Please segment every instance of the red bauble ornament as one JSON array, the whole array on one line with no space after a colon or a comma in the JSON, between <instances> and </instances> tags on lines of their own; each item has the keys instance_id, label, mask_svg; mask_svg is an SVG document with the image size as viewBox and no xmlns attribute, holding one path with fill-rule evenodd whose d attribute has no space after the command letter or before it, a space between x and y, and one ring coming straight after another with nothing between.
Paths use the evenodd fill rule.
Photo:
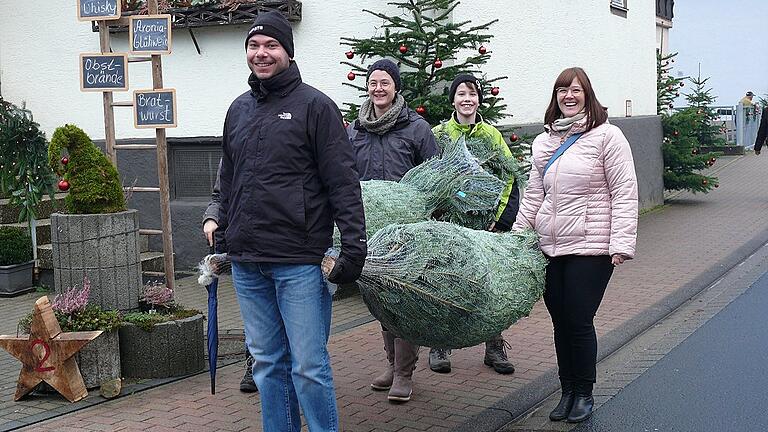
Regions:
<instances>
[{"instance_id":1,"label":"red bauble ornament","mask_svg":"<svg viewBox=\"0 0 768 432\"><path fill-rule=\"evenodd\" d=\"M703 179L702 182L703 185L707 185L708 184L708 180L707 179Z\"/></svg>"},{"instance_id":2,"label":"red bauble ornament","mask_svg":"<svg viewBox=\"0 0 768 432\"><path fill-rule=\"evenodd\" d=\"M693 156L694 155L697 155L699 152L699 150L694 148L692 151Z\"/></svg>"},{"instance_id":3,"label":"red bauble ornament","mask_svg":"<svg viewBox=\"0 0 768 432\"><path fill-rule=\"evenodd\" d=\"M345 54L348 59L352 59L354 56L354 51L350 50L351 51L347 51Z\"/></svg>"},{"instance_id":4,"label":"red bauble ornament","mask_svg":"<svg viewBox=\"0 0 768 432\"><path fill-rule=\"evenodd\" d=\"M719 184L714 184L715 189L716 188L719 188Z\"/></svg>"},{"instance_id":5,"label":"red bauble ornament","mask_svg":"<svg viewBox=\"0 0 768 432\"><path fill-rule=\"evenodd\" d=\"M408 48L405 44L401 44L399 48L399 52L402 54L406 54L408 52Z\"/></svg>"},{"instance_id":6,"label":"red bauble ornament","mask_svg":"<svg viewBox=\"0 0 768 432\"><path fill-rule=\"evenodd\" d=\"M426 108L422 105L419 105L415 110L418 114L423 116L426 112Z\"/></svg>"},{"instance_id":7,"label":"red bauble ornament","mask_svg":"<svg viewBox=\"0 0 768 432\"><path fill-rule=\"evenodd\" d=\"M681 86L679 87L681 87L685 86L684 85L683 81L682 83L681 81L679 85Z\"/></svg>"},{"instance_id":8,"label":"red bauble ornament","mask_svg":"<svg viewBox=\"0 0 768 432\"><path fill-rule=\"evenodd\" d=\"M63 165L67 165L69 162L68 156L67 158L66 156L61 158L61 162Z\"/></svg>"},{"instance_id":9,"label":"red bauble ornament","mask_svg":"<svg viewBox=\"0 0 768 432\"><path fill-rule=\"evenodd\" d=\"M678 132L677 130L673 132L674 137L675 136L679 136L679 130Z\"/></svg>"},{"instance_id":10,"label":"red bauble ornament","mask_svg":"<svg viewBox=\"0 0 768 432\"><path fill-rule=\"evenodd\" d=\"M510 141L512 142L516 142L519 138L516 134L512 134L510 137Z\"/></svg>"},{"instance_id":11,"label":"red bauble ornament","mask_svg":"<svg viewBox=\"0 0 768 432\"><path fill-rule=\"evenodd\" d=\"M58 189L61 191L67 191L70 187L70 183L66 180L62 180L58 182Z\"/></svg>"},{"instance_id":12,"label":"red bauble ornament","mask_svg":"<svg viewBox=\"0 0 768 432\"><path fill-rule=\"evenodd\" d=\"M349 72L347 76L348 80L352 81L355 80L356 76L354 73L355 72Z\"/></svg>"},{"instance_id":13,"label":"red bauble ornament","mask_svg":"<svg viewBox=\"0 0 768 432\"><path fill-rule=\"evenodd\" d=\"M478 49L479 53L482 55L486 54L487 53L487 49L482 44Z\"/></svg>"},{"instance_id":14,"label":"red bauble ornament","mask_svg":"<svg viewBox=\"0 0 768 432\"><path fill-rule=\"evenodd\" d=\"M345 120L343 123L345 128L347 128L348 127L350 123Z\"/></svg>"},{"instance_id":15,"label":"red bauble ornament","mask_svg":"<svg viewBox=\"0 0 768 432\"><path fill-rule=\"evenodd\" d=\"M492 87L491 92L491 93L493 96L497 96L499 94L500 90L498 87Z\"/></svg>"},{"instance_id":16,"label":"red bauble ornament","mask_svg":"<svg viewBox=\"0 0 768 432\"><path fill-rule=\"evenodd\" d=\"M437 58L434 62L434 67L437 68L441 68L443 65L443 63L440 58Z\"/></svg>"}]
</instances>

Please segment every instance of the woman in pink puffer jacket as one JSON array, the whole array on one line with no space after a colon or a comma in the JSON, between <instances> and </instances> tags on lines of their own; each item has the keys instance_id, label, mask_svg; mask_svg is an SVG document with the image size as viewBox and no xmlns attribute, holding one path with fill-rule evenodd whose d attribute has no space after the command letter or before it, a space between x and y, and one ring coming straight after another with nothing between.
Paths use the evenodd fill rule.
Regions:
<instances>
[{"instance_id":1,"label":"woman in pink puffer jacket","mask_svg":"<svg viewBox=\"0 0 768 432\"><path fill-rule=\"evenodd\" d=\"M593 404L592 387L596 377L597 342L593 320L615 266L634 257L638 214L637 182L630 146L620 129L607 123L607 112L597 99L584 69L575 67L564 70L556 80L545 116L545 132L536 137L532 146L533 162L528 184L513 229L533 228L539 235L539 246L548 259L544 300L553 322L555 345L562 390L561 401L549 415L555 421L581 422L591 415ZM561 145L568 150L558 152Z\"/></svg>"}]
</instances>

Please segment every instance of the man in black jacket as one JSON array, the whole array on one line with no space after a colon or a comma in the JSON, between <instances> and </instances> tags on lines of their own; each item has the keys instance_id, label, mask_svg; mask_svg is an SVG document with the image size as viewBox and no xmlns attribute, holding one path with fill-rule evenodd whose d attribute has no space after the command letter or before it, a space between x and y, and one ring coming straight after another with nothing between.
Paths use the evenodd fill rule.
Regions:
<instances>
[{"instance_id":1,"label":"man in black jacket","mask_svg":"<svg viewBox=\"0 0 768 432\"><path fill-rule=\"evenodd\" d=\"M335 283L351 283L360 276L367 250L362 199L352 148L346 135L339 109L328 97L303 82L293 56L293 36L289 23L277 12L260 13L246 36L246 58L252 73L249 79L251 90L238 97L230 106L224 123L219 226L225 231L226 250L232 260L232 274L245 327L246 342L254 359L253 376L261 395L263 430L268 431L301 431L300 405L310 431L338 431L338 422L334 388L327 346L331 316L331 296L323 279L320 264L326 250L331 246L334 220L341 233L342 251L327 279Z\"/></svg>"},{"instance_id":2,"label":"man in black jacket","mask_svg":"<svg viewBox=\"0 0 768 432\"><path fill-rule=\"evenodd\" d=\"M763 109L761 120L758 131L754 147L755 154L760 155L762 147L765 144L768 137L768 106Z\"/></svg>"}]
</instances>

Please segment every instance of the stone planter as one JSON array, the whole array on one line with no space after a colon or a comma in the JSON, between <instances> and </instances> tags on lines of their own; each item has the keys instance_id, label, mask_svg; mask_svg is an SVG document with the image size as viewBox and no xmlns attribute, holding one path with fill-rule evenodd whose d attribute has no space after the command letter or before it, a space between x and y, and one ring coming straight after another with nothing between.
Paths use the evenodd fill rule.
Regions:
<instances>
[{"instance_id":1,"label":"stone planter","mask_svg":"<svg viewBox=\"0 0 768 432\"><path fill-rule=\"evenodd\" d=\"M122 374L124 377L139 378L164 378L182 376L202 371L205 367L204 348L203 315L196 315L192 317L158 324L149 332L145 331L131 323L126 323L119 329Z\"/></svg>"},{"instance_id":2,"label":"stone planter","mask_svg":"<svg viewBox=\"0 0 768 432\"><path fill-rule=\"evenodd\" d=\"M34 260L29 262L6 266L0 266L0 297L8 297L22 294L33 291L35 289L32 285L32 271Z\"/></svg>"},{"instance_id":3,"label":"stone planter","mask_svg":"<svg viewBox=\"0 0 768 432\"><path fill-rule=\"evenodd\" d=\"M51 236L55 292L60 293L74 286L81 286L86 275L91 283L91 291L89 303L100 306L103 310L129 310L137 308L142 282L139 240L139 219L137 210L129 210L124 212L105 214L72 215L55 213L51 215Z\"/></svg>"},{"instance_id":4,"label":"stone planter","mask_svg":"<svg viewBox=\"0 0 768 432\"><path fill-rule=\"evenodd\" d=\"M99 387L104 382L120 378L121 374L119 336L118 331L105 332L95 339L86 345L76 354L75 358L86 386L89 389Z\"/></svg>"}]
</instances>

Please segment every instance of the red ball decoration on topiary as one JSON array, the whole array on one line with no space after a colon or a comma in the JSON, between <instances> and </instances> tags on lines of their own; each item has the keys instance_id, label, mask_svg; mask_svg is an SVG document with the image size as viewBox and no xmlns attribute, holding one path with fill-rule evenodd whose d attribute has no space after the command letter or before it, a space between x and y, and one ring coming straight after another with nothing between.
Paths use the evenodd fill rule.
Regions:
<instances>
[{"instance_id":1,"label":"red ball decoration on topiary","mask_svg":"<svg viewBox=\"0 0 768 432\"><path fill-rule=\"evenodd\" d=\"M708 181L706 178L702 180L702 184L705 185L709 184L708 183Z\"/></svg>"},{"instance_id":2,"label":"red ball decoration on topiary","mask_svg":"<svg viewBox=\"0 0 768 432\"><path fill-rule=\"evenodd\" d=\"M61 162L63 165L67 165L69 162L68 156L67 158L66 156L61 158Z\"/></svg>"},{"instance_id":3,"label":"red ball decoration on topiary","mask_svg":"<svg viewBox=\"0 0 768 432\"><path fill-rule=\"evenodd\" d=\"M70 185L68 181L66 180L62 180L58 182L58 189L61 191L66 191L70 189Z\"/></svg>"},{"instance_id":4,"label":"red ball decoration on topiary","mask_svg":"<svg viewBox=\"0 0 768 432\"><path fill-rule=\"evenodd\" d=\"M443 65L442 59L438 58L434 61L434 67L437 68L441 68Z\"/></svg>"},{"instance_id":5,"label":"red ball decoration on topiary","mask_svg":"<svg viewBox=\"0 0 768 432\"><path fill-rule=\"evenodd\" d=\"M415 110L418 114L423 116L424 115L426 114L426 109L423 105L419 105Z\"/></svg>"},{"instance_id":6,"label":"red ball decoration on topiary","mask_svg":"<svg viewBox=\"0 0 768 432\"><path fill-rule=\"evenodd\" d=\"M500 91L499 87L492 87L491 92L491 93L493 96L497 96L500 92Z\"/></svg>"},{"instance_id":7,"label":"red ball decoration on topiary","mask_svg":"<svg viewBox=\"0 0 768 432\"><path fill-rule=\"evenodd\" d=\"M354 51L350 50L351 51L347 51L345 54L348 59L352 59L354 56Z\"/></svg>"},{"instance_id":8,"label":"red ball decoration on topiary","mask_svg":"<svg viewBox=\"0 0 768 432\"><path fill-rule=\"evenodd\" d=\"M349 72L347 76L348 80L352 81L355 80L356 76L354 73L355 72Z\"/></svg>"},{"instance_id":9,"label":"red ball decoration on topiary","mask_svg":"<svg viewBox=\"0 0 768 432\"><path fill-rule=\"evenodd\" d=\"M486 54L487 52L487 50L485 46L481 45L478 49L479 53L482 55Z\"/></svg>"},{"instance_id":10,"label":"red ball decoration on topiary","mask_svg":"<svg viewBox=\"0 0 768 432\"><path fill-rule=\"evenodd\" d=\"M510 137L510 141L512 142L516 142L519 138L516 134L513 133Z\"/></svg>"},{"instance_id":11,"label":"red ball decoration on topiary","mask_svg":"<svg viewBox=\"0 0 768 432\"><path fill-rule=\"evenodd\" d=\"M405 44L401 44L399 48L399 52L402 54L406 54L408 52L408 48Z\"/></svg>"}]
</instances>

